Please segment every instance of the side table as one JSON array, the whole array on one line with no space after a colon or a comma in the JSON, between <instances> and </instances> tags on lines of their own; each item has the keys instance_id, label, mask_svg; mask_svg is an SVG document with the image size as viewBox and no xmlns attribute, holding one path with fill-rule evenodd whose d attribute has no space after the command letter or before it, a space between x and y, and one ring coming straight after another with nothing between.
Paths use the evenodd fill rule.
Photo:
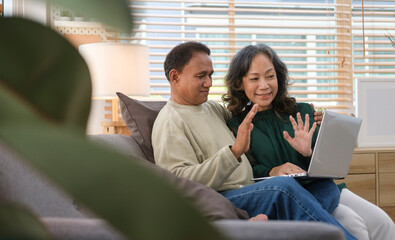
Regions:
<instances>
[{"instance_id":1,"label":"side table","mask_svg":"<svg viewBox=\"0 0 395 240\"><path fill-rule=\"evenodd\" d=\"M129 130L125 124L124 121L104 121L100 124L103 126L103 134L118 134L127 135L131 135L130 131Z\"/></svg>"}]
</instances>

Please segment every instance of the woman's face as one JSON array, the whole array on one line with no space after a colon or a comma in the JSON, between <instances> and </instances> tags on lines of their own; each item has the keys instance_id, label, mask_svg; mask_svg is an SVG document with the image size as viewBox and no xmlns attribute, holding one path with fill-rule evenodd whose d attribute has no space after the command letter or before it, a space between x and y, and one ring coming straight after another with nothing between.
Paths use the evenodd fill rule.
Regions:
<instances>
[{"instance_id":1,"label":"woman's face","mask_svg":"<svg viewBox=\"0 0 395 240\"><path fill-rule=\"evenodd\" d=\"M259 54L254 57L252 61L249 69L246 75L242 79L242 88L245 92L246 95L253 104L259 104L258 112L272 108L272 103L278 91L278 85L276 73L272 62L269 57L263 54Z\"/></svg>"}]
</instances>

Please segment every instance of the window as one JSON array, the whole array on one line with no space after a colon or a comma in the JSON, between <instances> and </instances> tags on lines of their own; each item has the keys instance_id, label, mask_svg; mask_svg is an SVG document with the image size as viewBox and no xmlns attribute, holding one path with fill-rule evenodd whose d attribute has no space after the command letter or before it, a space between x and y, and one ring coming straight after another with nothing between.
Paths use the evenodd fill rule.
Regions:
<instances>
[{"instance_id":1,"label":"window","mask_svg":"<svg viewBox=\"0 0 395 240\"><path fill-rule=\"evenodd\" d=\"M292 85L289 93L299 101L312 102L318 108L330 109L346 113L354 113L353 94L354 90L353 81L355 77L370 77L374 76L389 77L395 72L395 22L392 18L395 14L395 3L388 1L326 0L205 0L198 1L188 0L183 1L177 0L132 0L130 5L134 19L133 36L115 34L108 38L109 41L120 41L144 43L150 46L151 86L151 95L160 98L169 98L170 88L163 71L163 62L168 51L179 43L192 40L205 43L212 51L212 58L215 70L213 85L209 99L220 101L221 95L225 93L224 78L232 56L243 47L250 44L265 43L274 48L289 68Z\"/></svg>"},{"instance_id":2,"label":"window","mask_svg":"<svg viewBox=\"0 0 395 240\"><path fill-rule=\"evenodd\" d=\"M353 27L354 65L354 78L389 78L394 79L395 69L395 12L395 3L392 1L360 1L353 1L353 11L352 15Z\"/></svg>"}]
</instances>

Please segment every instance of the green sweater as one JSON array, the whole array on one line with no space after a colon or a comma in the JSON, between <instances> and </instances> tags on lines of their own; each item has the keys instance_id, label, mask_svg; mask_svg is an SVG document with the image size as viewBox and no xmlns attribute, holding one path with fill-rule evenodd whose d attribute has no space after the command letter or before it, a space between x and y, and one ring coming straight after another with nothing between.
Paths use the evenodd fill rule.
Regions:
<instances>
[{"instance_id":1,"label":"green sweater","mask_svg":"<svg viewBox=\"0 0 395 240\"><path fill-rule=\"evenodd\" d=\"M307 171L310 161L310 157L304 157L295 150L285 139L283 135L283 131L287 131L292 138L294 135L294 131L288 115L283 114L279 117L272 108L258 113L253 120L254 127L251 133L250 155L248 156L252 165L254 177L264 177L269 175L270 170L274 167L281 165L287 162L292 163ZM309 114L310 120L310 129L314 122L314 110L308 103L297 103L297 111L300 112L303 120L305 119L305 114ZM237 133L237 129L243 119L243 112L241 114L234 116L228 121L228 125L232 131ZM315 144L318 130L318 127L313 135L312 144L312 148ZM292 117L296 119L296 115Z\"/></svg>"}]
</instances>

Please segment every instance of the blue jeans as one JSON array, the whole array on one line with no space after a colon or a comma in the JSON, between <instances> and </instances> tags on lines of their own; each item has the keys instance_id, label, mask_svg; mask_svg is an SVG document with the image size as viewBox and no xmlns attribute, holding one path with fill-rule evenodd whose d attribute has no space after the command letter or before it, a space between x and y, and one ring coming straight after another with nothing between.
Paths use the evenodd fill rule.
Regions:
<instances>
[{"instance_id":1,"label":"blue jeans","mask_svg":"<svg viewBox=\"0 0 395 240\"><path fill-rule=\"evenodd\" d=\"M339 204L340 196L340 191L339 189L332 179L321 179L319 180L315 180L312 182L305 184L301 185L309 192L310 192L321 205L324 209L330 213L332 213L338 205Z\"/></svg>"},{"instance_id":2,"label":"blue jeans","mask_svg":"<svg viewBox=\"0 0 395 240\"><path fill-rule=\"evenodd\" d=\"M347 239L356 239L339 223L335 219L329 212L322 207L320 202L316 200L314 196L301 186L295 179L287 177L277 177L255 183L239 189L232 190L221 192L221 194L229 200L236 206L248 212L249 216L255 216L259 214L266 214L271 219L309 221L313 221L329 223L339 227L345 234Z\"/></svg>"}]
</instances>

